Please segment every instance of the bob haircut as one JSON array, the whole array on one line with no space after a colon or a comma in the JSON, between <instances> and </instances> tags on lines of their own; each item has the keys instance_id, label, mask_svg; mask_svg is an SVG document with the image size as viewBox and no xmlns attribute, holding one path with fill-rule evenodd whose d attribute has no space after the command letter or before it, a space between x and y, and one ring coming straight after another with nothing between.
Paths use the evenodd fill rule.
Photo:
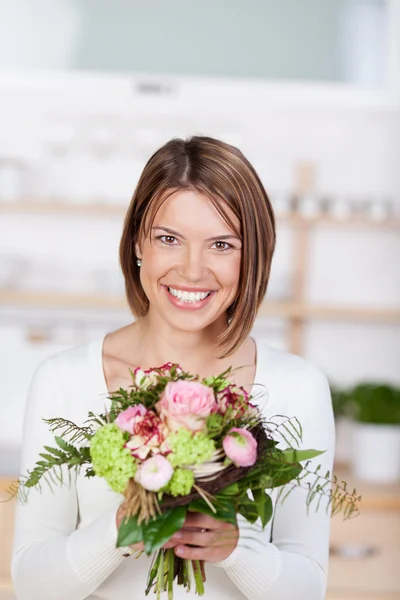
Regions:
<instances>
[{"instance_id":1,"label":"bob haircut","mask_svg":"<svg viewBox=\"0 0 400 600\"><path fill-rule=\"evenodd\" d=\"M269 198L254 168L238 149L219 140L204 136L195 136L186 140L172 139L153 154L145 166L138 183L125 218L120 246L120 262L125 281L127 300L133 314L138 320L148 312L149 302L140 283L140 270L136 263L135 246L149 235L156 214L162 203L178 190L191 190L207 196L227 223L242 240L241 266L237 297L227 311L227 327L215 341L221 351L220 357L226 357L233 353L248 336L252 328L260 305L266 293L276 240L275 218ZM231 209L240 223L240 232L235 228L225 208Z\"/></svg>"}]
</instances>

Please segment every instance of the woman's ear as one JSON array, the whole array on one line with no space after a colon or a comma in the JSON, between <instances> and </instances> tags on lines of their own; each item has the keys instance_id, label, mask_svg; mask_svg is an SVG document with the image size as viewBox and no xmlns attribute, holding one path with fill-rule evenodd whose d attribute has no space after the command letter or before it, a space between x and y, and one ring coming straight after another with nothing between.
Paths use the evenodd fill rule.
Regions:
<instances>
[{"instance_id":1,"label":"woman's ear","mask_svg":"<svg viewBox=\"0 0 400 600\"><path fill-rule=\"evenodd\" d=\"M135 254L137 258L141 258L141 251L139 243L136 243L135 246Z\"/></svg>"}]
</instances>

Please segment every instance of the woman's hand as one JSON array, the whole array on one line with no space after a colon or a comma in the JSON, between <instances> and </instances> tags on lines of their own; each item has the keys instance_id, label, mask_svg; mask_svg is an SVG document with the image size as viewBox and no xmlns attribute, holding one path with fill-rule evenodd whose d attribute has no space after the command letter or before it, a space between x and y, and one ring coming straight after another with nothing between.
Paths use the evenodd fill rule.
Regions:
<instances>
[{"instance_id":1,"label":"woman's hand","mask_svg":"<svg viewBox=\"0 0 400 600\"><path fill-rule=\"evenodd\" d=\"M236 546L239 538L239 531L237 526L221 521L200 513L188 512L182 529L175 533L172 537L162 548L175 548L176 555L182 558L194 560L204 560L208 562L220 562L226 558L232 553ZM117 511L116 522L118 529L125 516L125 507L123 503ZM144 546L143 542L139 542L130 546L132 550L139 551L144 550Z\"/></svg>"},{"instance_id":2,"label":"woman's hand","mask_svg":"<svg viewBox=\"0 0 400 600\"><path fill-rule=\"evenodd\" d=\"M236 546L239 538L239 531L237 526L217 520L210 516L205 515L201 513L188 512L185 522L181 530L175 533L169 543L173 542L175 545L175 554L182 558L194 560L203 560L212 563L221 561L225 559L232 553Z\"/></svg>"}]
</instances>

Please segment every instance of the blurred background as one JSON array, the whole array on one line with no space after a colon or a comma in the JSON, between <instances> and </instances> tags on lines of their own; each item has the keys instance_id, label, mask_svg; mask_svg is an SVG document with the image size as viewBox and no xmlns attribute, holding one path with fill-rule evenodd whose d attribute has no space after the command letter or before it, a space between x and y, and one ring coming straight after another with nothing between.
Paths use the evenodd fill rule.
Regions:
<instances>
[{"instance_id":1,"label":"blurred background","mask_svg":"<svg viewBox=\"0 0 400 600\"><path fill-rule=\"evenodd\" d=\"M328 599L400 599L400 216L400 0L204 0L200 3L177 0L0 0L0 494L18 474L24 405L32 373L45 357L97 337L130 321L118 261L118 248L124 215L143 166L154 150L172 137L206 133L238 146L251 159L268 191L278 219L278 243L269 290L254 329L254 337L266 337L271 345L302 355L323 369L331 383L337 427L336 473L362 494L361 515L349 523L333 517ZM14 505L0 503L0 600L14 599L9 571Z\"/></svg>"}]
</instances>

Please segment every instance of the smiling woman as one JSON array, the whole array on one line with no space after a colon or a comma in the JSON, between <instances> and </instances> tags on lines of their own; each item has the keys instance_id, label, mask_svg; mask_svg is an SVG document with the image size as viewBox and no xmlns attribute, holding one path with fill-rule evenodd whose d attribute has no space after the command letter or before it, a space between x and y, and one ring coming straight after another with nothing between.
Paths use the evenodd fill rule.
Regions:
<instances>
[{"instance_id":1,"label":"smiling woman","mask_svg":"<svg viewBox=\"0 0 400 600\"><path fill-rule=\"evenodd\" d=\"M210 137L193 137L188 140L172 140L155 153L144 168L127 213L120 245L120 260L125 280L127 297L135 320L97 340L49 358L37 371L33 379L26 405L21 473L27 473L40 458L43 446L52 447L54 438L42 419L56 414L81 426L89 413L100 413L116 389L126 393L132 383L132 372L147 386L153 367L171 368L172 362L205 380L223 372L231 384L251 395L268 423L274 415L294 415L304 428L300 448L317 448L325 451L309 469L332 470L334 437L333 415L328 380L318 369L299 357L272 349L265 340L253 340L249 335L266 292L275 244L275 221L269 198L252 166L238 149ZM117 531L128 513L124 497L108 488L105 480L93 475L89 480L79 471L66 486L53 490L31 491L28 504L18 506L12 572L18 600L121 600L142 598L150 565L146 555L136 561L126 558L143 547L140 536L127 548L116 548ZM322 600L325 596L329 538L329 511L307 512L307 489L296 487L283 505L277 501L277 489L271 490L271 519L263 529L258 521L251 525L239 513L228 523L190 509L180 530L163 546L170 554L184 559L207 562L207 586L212 600L260 600ZM156 433L153 425L123 447L124 458L152 453L150 467L162 477L167 476L168 445L159 459L150 443ZM255 449L240 429L227 443L226 451L236 463L253 460ZM177 420L183 420L191 399L186 393L175 406ZM261 400L253 391L255 384L269 393ZM177 588L175 600L189 596ZM201 403L196 402L196 423L201 413ZM111 470L118 475L119 468L113 460ZM227 410L233 398L225 397ZM187 451L187 441L179 444Z\"/></svg>"},{"instance_id":2,"label":"smiling woman","mask_svg":"<svg viewBox=\"0 0 400 600\"><path fill-rule=\"evenodd\" d=\"M189 308L197 313L190 316L193 327L203 328L214 323L222 355L228 355L241 345L251 330L259 306L265 296L276 239L274 214L265 190L255 170L239 150L218 140L207 137L193 137L188 140L172 140L155 153L148 162L140 179L126 217L120 248L120 260L125 279L127 296L133 314L139 318L159 306L163 318L178 320L184 318L183 312L163 312L160 292L164 290L164 297L172 301L175 308ZM210 294L197 305L187 303L195 298L179 297L181 293L193 293L198 291ZM136 256L142 261L141 269L137 269ZM152 299L159 301L153 306Z\"/></svg>"}]
</instances>

